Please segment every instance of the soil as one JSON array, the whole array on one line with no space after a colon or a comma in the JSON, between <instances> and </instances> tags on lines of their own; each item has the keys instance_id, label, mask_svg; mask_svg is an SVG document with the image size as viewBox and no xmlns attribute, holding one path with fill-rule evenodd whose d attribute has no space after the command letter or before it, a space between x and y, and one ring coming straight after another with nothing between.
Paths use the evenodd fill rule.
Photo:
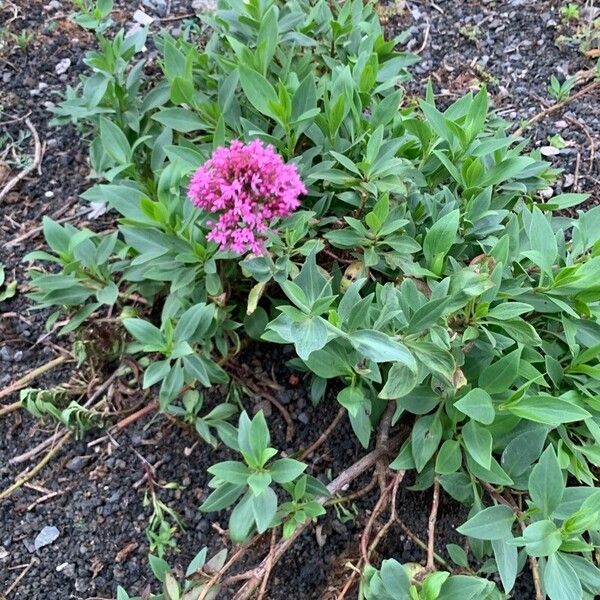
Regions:
<instances>
[{"instance_id":1,"label":"soil","mask_svg":"<svg viewBox=\"0 0 600 600\"><path fill-rule=\"evenodd\" d=\"M151 415L109 438L105 430L91 430L83 440L72 440L31 482L0 503L0 598L38 600L114 598L117 584L138 595L154 582L147 562L148 542L144 533L150 510L144 507L144 460L155 465L157 482L177 482L177 490L159 489L159 498L182 515L186 529L176 534L177 550L167 553L167 561L182 570L204 544L214 553L229 544L221 532L227 525L227 514L203 514L197 510L207 492L206 466L228 457L227 449L212 450L195 435L162 416ZM47 311L33 311L27 296L27 277L22 258L29 251L44 247L38 228L45 214L93 229L111 223L109 214L98 218L78 196L90 185L85 142L73 127L50 127L48 109L67 85L75 85L84 69L83 53L94 44L92 36L65 18L61 2L0 1L0 148L0 188L28 163L20 162L33 154L33 140L23 118L27 115L45 147L41 165L21 181L0 203L0 260L5 264L7 281L18 281L17 296L0 304L0 389L70 348L73 340L46 333ZM420 52L423 61L413 69L415 79L408 87L408 94L420 95L429 76L445 104L481 83L487 83L499 114L518 124L552 102L546 88L552 73L560 79L595 66L582 54L575 36L581 34L581 25L561 20L558 0L443 0L381 4L381 15L391 36L409 29L406 49ZM292 597L309 600L336 598L351 572L345 564L359 559L358 538L380 493L376 489L347 507L347 512L333 510L302 535L272 572L266 597L275 600ZM600 124L597 91L567 103L565 108L544 118L527 131L531 146L543 148L554 165L565 170L550 193L589 191L588 207L599 203L600 153ZM287 409L296 428L293 440L285 441L286 423L275 409L269 419L274 446L290 454L311 444L334 418L338 408L330 396L314 408L307 397L304 379L284 367L288 349L251 347L237 362L249 365L255 377L273 379L282 386L273 393ZM0 418L0 490L6 489L22 470L34 463L10 464L9 460L48 438L55 430L21 411ZM364 455L345 417L324 445L309 459L311 473L327 481ZM71 361L37 379L34 386L44 388L67 383L84 398L110 376L115 365L98 363L77 369ZM127 28L134 26L133 14L139 7L155 19L151 30L158 31L160 15L170 18L193 13L192 2L147 0L142 4L115 1L115 20ZM426 541L431 492L411 492L408 474L398 496L399 517L421 539ZM446 544L464 542L454 529L467 518L464 508L442 494L437 522L436 551L449 561ZM379 547L377 559L387 557L424 563L426 554L400 528L393 527ZM123 379L114 389L113 408L126 414L149 400ZM36 551L31 543L45 526L55 526L60 534L53 543ZM531 577L525 572L513 593L513 598L533 598ZM259 563L267 549L264 543L252 552L240 568ZM260 397L244 398L248 410L272 410ZM558 152L548 151L549 138L559 133L567 145ZM218 387L206 395L207 406L218 403L227 391ZM23 49L5 32L34 34ZM368 473L354 483L348 493L364 488L371 481ZM161 23L176 32L181 26L181 19ZM55 67L67 58L71 63L61 75ZM16 393L1 402L18 400Z\"/></svg>"}]
</instances>

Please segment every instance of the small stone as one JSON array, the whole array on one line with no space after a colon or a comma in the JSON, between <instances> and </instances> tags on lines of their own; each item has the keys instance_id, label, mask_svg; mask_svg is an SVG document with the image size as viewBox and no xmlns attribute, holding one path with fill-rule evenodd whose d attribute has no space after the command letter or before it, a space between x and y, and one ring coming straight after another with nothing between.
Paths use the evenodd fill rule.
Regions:
<instances>
[{"instance_id":1,"label":"small stone","mask_svg":"<svg viewBox=\"0 0 600 600\"><path fill-rule=\"evenodd\" d=\"M143 26L149 25L154 22L155 19L143 11L138 9L134 12L133 17L134 21L135 21Z\"/></svg>"},{"instance_id":2,"label":"small stone","mask_svg":"<svg viewBox=\"0 0 600 600\"><path fill-rule=\"evenodd\" d=\"M548 187L541 190L540 190L539 194L543 199L547 200L551 198L554 194L554 190L550 187Z\"/></svg>"},{"instance_id":3,"label":"small stone","mask_svg":"<svg viewBox=\"0 0 600 600\"><path fill-rule=\"evenodd\" d=\"M62 75L66 73L70 67L71 66L71 62L70 58L65 58L58 62L56 66L55 67L55 71L58 76Z\"/></svg>"},{"instance_id":4,"label":"small stone","mask_svg":"<svg viewBox=\"0 0 600 600\"><path fill-rule=\"evenodd\" d=\"M165 17L167 14L168 6L166 0L142 0L142 5L150 9L161 17Z\"/></svg>"},{"instance_id":5,"label":"small stone","mask_svg":"<svg viewBox=\"0 0 600 600\"><path fill-rule=\"evenodd\" d=\"M539 149L542 155L547 157L559 155L560 151L559 149L553 146L543 146Z\"/></svg>"},{"instance_id":6,"label":"small stone","mask_svg":"<svg viewBox=\"0 0 600 600\"><path fill-rule=\"evenodd\" d=\"M75 576L75 565L71 563L66 562L57 566L56 569L57 572L62 573L67 577L71 578Z\"/></svg>"},{"instance_id":7,"label":"small stone","mask_svg":"<svg viewBox=\"0 0 600 600\"><path fill-rule=\"evenodd\" d=\"M12 360L12 356L9 350L6 346L2 346L0 349L0 359L4 361L10 361Z\"/></svg>"},{"instance_id":8,"label":"small stone","mask_svg":"<svg viewBox=\"0 0 600 600\"><path fill-rule=\"evenodd\" d=\"M564 176L563 187L564 188L568 188L572 187L575 181L574 175L570 173L568 173Z\"/></svg>"},{"instance_id":9,"label":"small stone","mask_svg":"<svg viewBox=\"0 0 600 600\"><path fill-rule=\"evenodd\" d=\"M24 353L23 355L23 351L18 351L14 353L13 359L15 362L19 362L23 359Z\"/></svg>"},{"instance_id":10,"label":"small stone","mask_svg":"<svg viewBox=\"0 0 600 600\"><path fill-rule=\"evenodd\" d=\"M91 458L90 456L77 456L68 461L66 468L71 471L76 473L81 472L86 465L87 465Z\"/></svg>"},{"instance_id":11,"label":"small stone","mask_svg":"<svg viewBox=\"0 0 600 600\"><path fill-rule=\"evenodd\" d=\"M44 194L44 195L46 198L50 198L54 197L54 192L50 191L46 191Z\"/></svg>"},{"instance_id":12,"label":"small stone","mask_svg":"<svg viewBox=\"0 0 600 600\"><path fill-rule=\"evenodd\" d=\"M35 550L38 550L43 547L52 544L59 536L59 531L56 527L52 526L45 526L41 531L35 538L34 543Z\"/></svg>"},{"instance_id":13,"label":"small stone","mask_svg":"<svg viewBox=\"0 0 600 600\"><path fill-rule=\"evenodd\" d=\"M306 425L309 423L309 418L307 414L303 412L301 412L297 417L299 422Z\"/></svg>"},{"instance_id":14,"label":"small stone","mask_svg":"<svg viewBox=\"0 0 600 600\"><path fill-rule=\"evenodd\" d=\"M2 560L6 559L9 555L8 551L4 548L5 547L0 546L0 560Z\"/></svg>"},{"instance_id":15,"label":"small stone","mask_svg":"<svg viewBox=\"0 0 600 600\"><path fill-rule=\"evenodd\" d=\"M564 129L568 127L568 123L564 120L559 120L555 122L555 127L558 129Z\"/></svg>"}]
</instances>

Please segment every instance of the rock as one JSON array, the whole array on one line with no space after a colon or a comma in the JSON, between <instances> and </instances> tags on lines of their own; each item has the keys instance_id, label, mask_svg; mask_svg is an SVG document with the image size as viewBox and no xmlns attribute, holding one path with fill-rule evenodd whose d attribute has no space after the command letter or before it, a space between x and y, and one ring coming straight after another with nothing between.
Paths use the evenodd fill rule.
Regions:
<instances>
[{"instance_id":1,"label":"rock","mask_svg":"<svg viewBox=\"0 0 600 600\"><path fill-rule=\"evenodd\" d=\"M567 173L564 177L563 188L569 188L573 186L575 179L573 174L569 173Z\"/></svg>"},{"instance_id":2,"label":"rock","mask_svg":"<svg viewBox=\"0 0 600 600\"><path fill-rule=\"evenodd\" d=\"M9 350L7 346L2 346L0 349L0 360L5 361L11 361L12 357Z\"/></svg>"},{"instance_id":3,"label":"rock","mask_svg":"<svg viewBox=\"0 0 600 600\"><path fill-rule=\"evenodd\" d=\"M542 155L547 157L559 155L560 151L559 149L553 146L543 146L539 149Z\"/></svg>"},{"instance_id":4,"label":"rock","mask_svg":"<svg viewBox=\"0 0 600 600\"><path fill-rule=\"evenodd\" d=\"M9 555L8 551L4 548L5 547L0 546L0 560L2 560L6 559Z\"/></svg>"},{"instance_id":5,"label":"rock","mask_svg":"<svg viewBox=\"0 0 600 600\"><path fill-rule=\"evenodd\" d=\"M161 17L165 17L167 15L168 7L166 0L142 0L142 5L148 8L157 14Z\"/></svg>"},{"instance_id":6,"label":"rock","mask_svg":"<svg viewBox=\"0 0 600 600\"><path fill-rule=\"evenodd\" d=\"M23 351L18 351L14 353L13 359L15 362L19 362L23 359L24 353L23 355Z\"/></svg>"},{"instance_id":7,"label":"rock","mask_svg":"<svg viewBox=\"0 0 600 600\"><path fill-rule=\"evenodd\" d=\"M547 200L551 198L554 194L554 190L550 187L548 187L541 190L540 190L539 194L543 199Z\"/></svg>"},{"instance_id":8,"label":"rock","mask_svg":"<svg viewBox=\"0 0 600 600\"><path fill-rule=\"evenodd\" d=\"M71 471L77 473L81 472L83 469L89 462L92 457L90 456L77 456L68 461L66 468Z\"/></svg>"},{"instance_id":9,"label":"rock","mask_svg":"<svg viewBox=\"0 0 600 600\"><path fill-rule=\"evenodd\" d=\"M138 23L143 26L149 25L153 23L155 19L143 11L137 8L133 15L133 19Z\"/></svg>"},{"instance_id":10,"label":"rock","mask_svg":"<svg viewBox=\"0 0 600 600\"><path fill-rule=\"evenodd\" d=\"M56 569L57 572L62 573L67 577L71 578L75 576L75 565L71 563L66 562L57 566Z\"/></svg>"},{"instance_id":11,"label":"rock","mask_svg":"<svg viewBox=\"0 0 600 600\"><path fill-rule=\"evenodd\" d=\"M38 550L43 547L52 544L59 536L59 531L56 527L52 526L45 526L41 531L35 538L34 543L35 550Z\"/></svg>"},{"instance_id":12,"label":"rock","mask_svg":"<svg viewBox=\"0 0 600 600\"><path fill-rule=\"evenodd\" d=\"M71 66L71 62L70 58L65 58L58 62L56 66L55 67L55 71L58 76L62 75L66 73L70 67Z\"/></svg>"}]
</instances>

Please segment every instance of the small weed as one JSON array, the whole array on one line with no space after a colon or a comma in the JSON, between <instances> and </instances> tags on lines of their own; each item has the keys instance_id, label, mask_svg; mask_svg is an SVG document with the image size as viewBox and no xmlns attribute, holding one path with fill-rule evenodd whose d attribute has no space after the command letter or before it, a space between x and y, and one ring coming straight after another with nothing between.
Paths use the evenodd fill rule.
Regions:
<instances>
[{"instance_id":1,"label":"small weed","mask_svg":"<svg viewBox=\"0 0 600 600\"><path fill-rule=\"evenodd\" d=\"M558 102L562 102L569 98L571 92L576 82L575 77L567 77L561 84L555 75L551 75L550 82L547 88L550 95Z\"/></svg>"},{"instance_id":2,"label":"small weed","mask_svg":"<svg viewBox=\"0 0 600 600\"><path fill-rule=\"evenodd\" d=\"M558 149L566 148L568 144L560 134L554 134L556 135L548 136L548 141L550 145Z\"/></svg>"},{"instance_id":3,"label":"small weed","mask_svg":"<svg viewBox=\"0 0 600 600\"><path fill-rule=\"evenodd\" d=\"M25 30L17 34L13 34L13 38L16 45L22 50L26 48L33 41L35 36L33 32L27 31Z\"/></svg>"},{"instance_id":4,"label":"small weed","mask_svg":"<svg viewBox=\"0 0 600 600\"><path fill-rule=\"evenodd\" d=\"M467 24L460 27L459 34L468 41L474 43L478 41L481 37L482 32L480 28L476 25Z\"/></svg>"},{"instance_id":5,"label":"small weed","mask_svg":"<svg viewBox=\"0 0 600 600\"><path fill-rule=\"evenodd\" d=\"M560 15L563 20L567 22L571 22L578 21L581 16L580 9L578 5L574 3L568 3L560 8Z\"/></svg>"}]
</instances>

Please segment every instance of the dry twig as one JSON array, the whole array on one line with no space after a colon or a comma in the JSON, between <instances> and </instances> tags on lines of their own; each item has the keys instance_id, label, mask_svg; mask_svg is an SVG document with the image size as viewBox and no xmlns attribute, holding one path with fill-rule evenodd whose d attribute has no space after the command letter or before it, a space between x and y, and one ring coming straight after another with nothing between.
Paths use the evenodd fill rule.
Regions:
<instances>
[{"instance_id":1,"label":"dry twig","mask_svg":"<svg viewBox=\"0 0 600 600\"><path fill-rule=\"evenodd\" d=\"M426 571L434 571L435 569L434 557L435 553L435 548L434 544L435 540L435 528L439 503L440 489L439 481L434 478L433 489L433 493L432 506L428 522L428 539L427 554Z\"/></svg>"},{"instance_id":2,"label":"dry twig","mask_svg":"<svg viewBox=\"0 0 600 600\"><path fill-rule=\"evenodd\" d=\"M0 192L0 201L24 178L32 171L38 168L42 159L42 145L37 131L29 118L25 118L24 121L32 134L34 142L34 156L31 164L21 171L17 175L7 182Z\"/></svg>"},{"instance_id":3,"label":"dry twig","mask_svg":"<svg viewBox=\"0 0 600 600\"><path fill-rule=\"evenodd\" d=\"M23 388L43 374L64 363L67 361L67 357L63 356L59 356L40 366L34 369L4 389L0 391L0 399L8 396L18 391ZM2 416L17 409L22 405L19 401L11 405L5 406L0 408L0 416Z\"/></svg>"},{"instance_id":4,"label":"dry twig","mask_svg":"<svg viewBox=\"0 0 600 600\"><path fill-rule=\"evenodd\" d=\"M301 461L302 460L306 459L309 455L313 453L326 441L333 431L337 426L343 417L346 412L346 408L341 407L332 422L327 428L314 443L305 450L304 450L300 456Z\"/></svg>"}]
</instances>

